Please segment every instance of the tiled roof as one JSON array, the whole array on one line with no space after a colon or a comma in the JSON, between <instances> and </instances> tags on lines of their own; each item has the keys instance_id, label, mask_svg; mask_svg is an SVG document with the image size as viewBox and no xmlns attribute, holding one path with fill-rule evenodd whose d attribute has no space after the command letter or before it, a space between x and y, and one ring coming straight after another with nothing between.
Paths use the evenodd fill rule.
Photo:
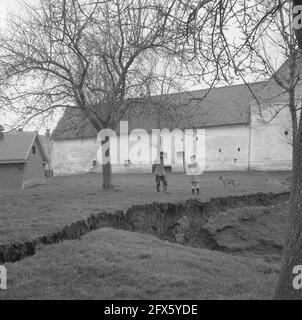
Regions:
<instances>
[{"instance_id":1,"label":"tiled roof","mask_svg":"<svg viewBox=\"0 0 302 320\"><path fill-rule=\"evenodd\" d=\"M236 85L217 88L213 88L209 91L203 90L174 94L162 97L154 97L153 101L161 100L162 104L167 105L159 113L160 123L160 127L169 129L178 128L182 129L189 128L198 128L214 126L238 124L247 124L249 121L249 110L250 102L253 97L248 87L244 85ZM131 127L148 129L157 128L158 117L155 109L147 106L143 112L140 112L139 108L132 110L133 115L129 119ZM249 85L252 92L257 95L264 87L267 82L260 82Z\"/></svg>"},{"instance_id":2,"label":"tiled roof","mask_svg":"<svg viewBox=\"0 0 302 320\"><path fill-rule=\"evenodd\" d=\"M167 128L171 129L178 128L182 129L191 128L199 128L213 126L239 124L247 124L249 121L249 108L253 95L250 90L257 95L264 87L267 82L258 82L249 85L249 87L244 84L214 88L210 90L200 90L153 97L151 102L146 102L136 105L130 109L124 120L129 120L129 130L137 128L142 128L146 130ZM97 132L88 120L76 109L66 109L65 113L58 123L52 135L53 140L93 137L96 137ZM166 107L159 107L164 104Z\"/></svg>"},{"instance_id":3,"label":"tiled roof","mask_svg":"<svg viewBox=\"0 0 302 320\"><path fill-rule=\"evenodd\" d=\"M280 86L273 77L268 81L268 82L261 94L259 101L261 105L278 104L288 104L289 96L285 89ZM276 73L276 77L287 87L290 77L290 73L289 60L286 60ZM301 100L302 96L302 82L300 79L295 88L295 99ZM302 59L301 57L296 61L297 65L295 71L297 75L301 74L302 70Z\"/></svg>"},{"instance_id":4,"label":"tiled roof","mask_svg":"<svg viewBox=\"0 0 302 320\"><path fill-rule=\"evenodd\" d=\"M11 163L26 162L28 158L31 148L35 140L38 139L40 145L43 153L42 155L44 161L48 161L47 155L37 133L38 132L21 132L17 131L19 132L4 133L2 138L0 138L0 163Z\"/></svg>"}]
</instances>

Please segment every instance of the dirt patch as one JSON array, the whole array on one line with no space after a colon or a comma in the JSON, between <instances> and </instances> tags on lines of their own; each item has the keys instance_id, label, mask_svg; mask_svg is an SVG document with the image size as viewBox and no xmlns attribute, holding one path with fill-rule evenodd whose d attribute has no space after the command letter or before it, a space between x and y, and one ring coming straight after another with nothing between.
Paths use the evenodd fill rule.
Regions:
<instances>
[{"instance_id":1,"label":"dirt patch","mask_svg":"<svg viewBox=\"0 0 302 320\"><path fill-rule=\"evenodd\" d=\"M112 227L126 230L142 232L152 234L160 238L186 245L228 252L239 253L247 252L259 254L280 254L282 247L282 229L286 218L281 204L287 201L289 197L289 193L267 194L260 193L252 195L225 197L227 198L214 198L205 203L194 200L190 200L179 203L154 203L147 205L134 205L126 211L118 211L114 213L102 212L92 215L85 219L73 223L56 232L40 237L29 242L0 245L0 263L14 262L28 256L34 255L39 245L53 244L66 240L79 239L88 232L104 227ZM276 218L274 206L281 205L277 219ZM263 228L263 219L267 222ZM275 232L271 235L272 228ZM256 236L254 230L258 230Z\"/></svg>"},{"instance_id":2,"label":"dirt patch","mask_svg":"<svg viewBox=\"0 0 302 320\"><path fill-rule=\"evenodd\" d=\"M175 233L175 241L187 245L221 251L234 254L245 255L281 255L286 222L287 203L265 207L247 207L230 209L219 212L209 218L207 222L203 224L193 218L187 217L179 220L179 225L174 229Z\"/></svg>"},{"instance_id":3,"label":"dirt patch","mask_svg":"<svg viewBox=\"0 0 302 320\"><path fill-rule=\"evenodd\" d=\"M282 194L259 194L239 197L216 198L204 203L193 200L178 204L153 204L149 206L134 206L126 212L125 217L128 226L130 230L149 233L161 238L184 245L221 251L228 253L243 255L281 255L284 236L284 230L287 218L287 207L288 193Z\"/></svg>"}]
</instances>

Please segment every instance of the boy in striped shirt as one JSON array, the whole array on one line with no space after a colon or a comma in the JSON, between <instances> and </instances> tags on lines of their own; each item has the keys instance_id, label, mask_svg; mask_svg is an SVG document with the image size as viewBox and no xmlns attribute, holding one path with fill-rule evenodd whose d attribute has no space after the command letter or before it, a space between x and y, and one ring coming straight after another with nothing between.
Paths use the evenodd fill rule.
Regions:
<instances>
[{"instance_id":1,"label":"boy in striped shirt","mask_svg":"<svg viewBox=\"0 0 302 320\"><path fill-rule=\"evenodd\" d=\"M154 174L156 178L156 186L157 192L160 192L160 185L162 181L163 187L163 191L166 192L167 192L167 187L168 185L166 176L165 171L163 157L163 152L160 152L160 159L155 160L154 165L153 163Z\"/></svg>"}]
</instances>

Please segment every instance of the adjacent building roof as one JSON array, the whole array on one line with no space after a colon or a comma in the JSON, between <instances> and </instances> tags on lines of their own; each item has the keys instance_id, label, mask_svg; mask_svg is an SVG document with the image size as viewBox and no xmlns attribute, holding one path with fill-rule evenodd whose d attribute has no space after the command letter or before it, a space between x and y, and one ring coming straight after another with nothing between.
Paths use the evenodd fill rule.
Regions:
<instances>
[{"instance_id":1,"label":"adjacent building roof","mask_svg":"<svg viewBox=\"0 0 302 320\"><path fill-rule=\"evenodd\" d=\"M250 115L250 102L254 99L254 95L260 94L267 82L256 82L248 86L243 84L195 91L179 93L153 97L148 100L142 100L142 103L137 103L130 108L124 119L129 121L129 130L140 128L150 131L151 129L166 128L172 129L177 128L181 129L198 128L213 126L241 124L248 124ZM81 113L78 109L71 108L67 108L63 116L58 123L52 135L53 140L80 138L96 137L97 132L91 124Z\"/></svg>"},{"instance_id":2,"label":"adjacent building roof","mask_svg":"<svg viewBox=\"0 0 302 320\"><path fill-rule=\"evenodd\" d=\"M35 141L37 140L41 147L43 161L48 162L49 160L46 152L43 145L37 132L29 132L17 131L19 132L3 133L3 137L0 137L0 164L7 163L23 163L27 162L31 149Z\"/></svg>"},{"instance_id":3,"label":"adjacent building roof","mask_svg":"<svg viewBox=\"0 0 302 320\"><path fill-rule=\"evenodd\" d=\"M268 105L281 104L288 104L289 98L288 92L281 86L276 82L275 77L287 87L289 85L290 73L290 60L286 60L280 67L276 72L275 75L270 78L265 87L262 91L259 101L262 106ZM297 100L302 98L302 82L300 78L295 88L295 99ZM298 79L301 74L302 70L302 57L299 57L296 62L296 66L295 71L296 73L295 78Z\"/></svg>"}]
</instances>

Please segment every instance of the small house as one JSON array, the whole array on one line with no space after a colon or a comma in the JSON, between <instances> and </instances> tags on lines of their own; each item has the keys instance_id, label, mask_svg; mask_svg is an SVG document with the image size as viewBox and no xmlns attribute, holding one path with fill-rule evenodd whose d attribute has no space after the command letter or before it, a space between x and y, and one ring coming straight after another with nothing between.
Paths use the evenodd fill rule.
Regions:
<instances>
[{"instance_id":1,"label":"small house","mask_svg":"<svg viewBox=\"0 0 302 320\"><path fill-rule=\"evenodd\" d=\"M6 189L22 189L29 186L45 183L46 176L45 175L45 167L49 162L49 158L42 142L41 138L37 132L25 132L21 131L6 133L0 125L0 191Z\"/></svg>"}]
</instances>

